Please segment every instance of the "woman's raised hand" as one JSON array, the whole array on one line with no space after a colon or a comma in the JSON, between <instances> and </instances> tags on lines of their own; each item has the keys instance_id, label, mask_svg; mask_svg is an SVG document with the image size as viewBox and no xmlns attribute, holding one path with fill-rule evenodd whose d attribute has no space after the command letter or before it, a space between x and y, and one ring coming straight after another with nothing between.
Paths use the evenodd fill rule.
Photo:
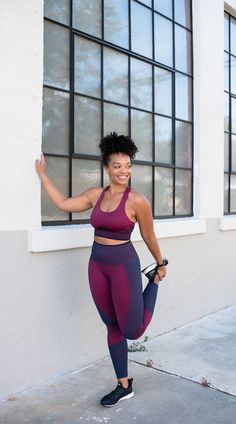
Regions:
<instances>
[{"instance_id":1,"label":"woman's raised hand","mask_svg":"<svg viewBox=\"0 0 236 424\"><path fill-rule=\"evenodd\" d=\"M45 175L46 169L46 165L45 158L42 152L39 160L38 158L35 162L36 169L38 173L39 176L43 175L44 173Z\"/></svg>"}]
</instances>

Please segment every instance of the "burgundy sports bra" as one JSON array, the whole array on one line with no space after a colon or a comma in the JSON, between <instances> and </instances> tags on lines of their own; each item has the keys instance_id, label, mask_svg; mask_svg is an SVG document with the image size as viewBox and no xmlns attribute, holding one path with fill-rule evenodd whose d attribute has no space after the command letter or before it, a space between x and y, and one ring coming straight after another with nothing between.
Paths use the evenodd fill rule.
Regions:
<instances>
[{"instance_id":1,"label":"burgundy sports bra","mask_svg":"<svg viewBox=\"0 0 236 424\"><path fill-rule=\"evenodd\" d=\"M90 223L95 229L94 235L110 239L121 240L129 240L132 232L134 228L135 223L128 218L125 211L125 205L128 198L128 195L131 189L130 187L127 187L124 192L120 202L118 206L114 211L108 212L102 211L100 207L102 201L104 197L105 192L109 189L108 185L102 192L95 206L94 207L90 217Z\"/></svg>"}]
</instances>

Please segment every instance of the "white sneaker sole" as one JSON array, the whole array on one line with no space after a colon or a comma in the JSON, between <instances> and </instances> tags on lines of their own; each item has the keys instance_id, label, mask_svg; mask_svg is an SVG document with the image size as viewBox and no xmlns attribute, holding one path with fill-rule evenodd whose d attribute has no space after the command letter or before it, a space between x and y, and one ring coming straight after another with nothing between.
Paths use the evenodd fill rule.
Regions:
<instances>
[{"instance_id":1,"label":"white sneaker sole","mask_svg":"<svg viewBox=\"0 0 236 424\"><path fill-rule=\"evenodd\" d=\"M142 273L146 274L147 273L150 271L154 270L156 268L157 264L158 263L154 263L148 266L148 267L142 270Z\"/></svg>"},{"instance_id":2,"label":"white sneaker sole","mask_svg":"<svg viewBox=\"0 0 236 424\"><path fill-rule=\"evenodd\" d=\"M134 396L134 392L131 393L119 399L116 404L110 405L103 405L101 406L108 407L113 407L117 405L120 401L129 399L133 397Z\"/></svg>"}]
</instances>

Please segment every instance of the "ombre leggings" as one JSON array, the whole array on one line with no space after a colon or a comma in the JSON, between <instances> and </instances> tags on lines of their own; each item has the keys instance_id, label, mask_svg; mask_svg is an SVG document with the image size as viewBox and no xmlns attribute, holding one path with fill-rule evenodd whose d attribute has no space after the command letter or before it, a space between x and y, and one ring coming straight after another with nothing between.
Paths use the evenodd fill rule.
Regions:
<instances>
[{"instance_id":1,"label":"ombre leggings","mask_svg":"<svg viewBox=\"0 0 236 424\"><path fill-rule=\"evenodd\" d=\"M143 293L142 286L140 262L137 254L131 242L118 245L104 245L94 242L89 263L89 280L91 292L95 303L99 313L108 330L108 345L111 357L117 378L128 377L128 352L127 339L137 339L143 334L151 320L157 297L158 287L156 283L149 282Z\"/></svg>"}]
</instances>

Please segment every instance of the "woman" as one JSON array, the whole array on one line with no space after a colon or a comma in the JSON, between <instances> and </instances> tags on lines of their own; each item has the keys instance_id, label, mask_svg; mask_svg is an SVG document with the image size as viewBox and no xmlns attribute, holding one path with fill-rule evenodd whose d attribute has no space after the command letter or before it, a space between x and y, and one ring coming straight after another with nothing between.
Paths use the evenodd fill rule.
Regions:
<instances>
[{"instance_id":1,"label":"woman","mask_svg":"<svg viewBox=\"0 0 236 424\"><path fill-rule=\"evenodd\" d=\"M153 227L153 219L150 204L144 196L128 186L131 175L131 161L138 150L136 145L130 137L113 132L103 138L99 145L102 155L102 159L109 178L109 185L104 189L100 187L89 188L79 195L71 198L65 198L55 187L46 175L44 157L36 161L36 168L39 176L48 195L55 205L61 210L69 212L79 212L93 208L90 218L90 222L95 229L93 246L89 262L89 282L92 295L99 313L108 330L108 346L118 382L116 389L101 399L101 404L108 407L114 406L121 400L128 399L134 395L132 387L133 378L128 378L128 354L127 339L137 339L143 334L151 320L156 300L159 282L166 276L166 267L167 261L163 260ZM140 262L136 252L130 240L130 236L136 222L138 222L142 237L156 262L144 270L149 280L143 293L142 286Z\"/></svg>"}]
</instances>

